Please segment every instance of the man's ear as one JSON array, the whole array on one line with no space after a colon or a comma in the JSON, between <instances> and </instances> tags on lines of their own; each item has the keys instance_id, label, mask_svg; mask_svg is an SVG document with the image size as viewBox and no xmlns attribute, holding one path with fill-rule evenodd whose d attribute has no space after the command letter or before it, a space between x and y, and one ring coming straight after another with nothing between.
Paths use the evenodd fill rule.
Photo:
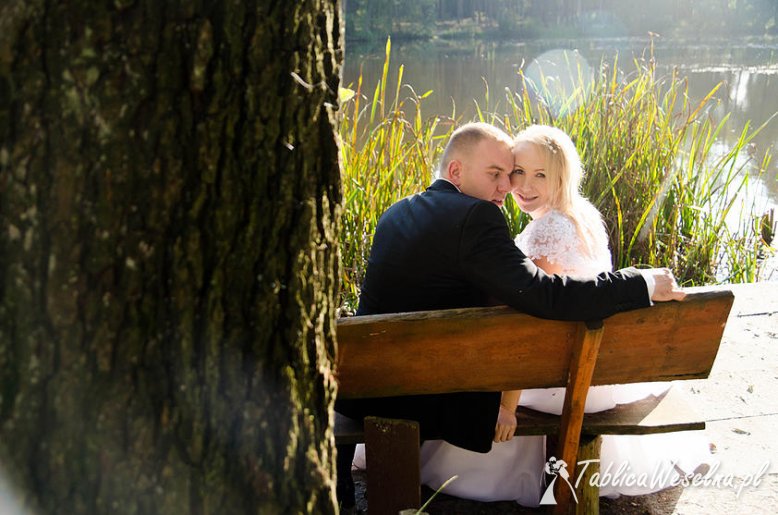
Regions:
<instances>
[{"instance_id":1,"label":"man's ear","mask_svg":"<svg viewBox=\"0 0 778 515\"><path fill-rule=\"evenodd\" d=\"M452 183L458 187L460 187L462 182L462 170L463 166L462 162L457 159L452 159L449 163L447 169L448 174L448 178Z\"/></svg>"}]
</instances>

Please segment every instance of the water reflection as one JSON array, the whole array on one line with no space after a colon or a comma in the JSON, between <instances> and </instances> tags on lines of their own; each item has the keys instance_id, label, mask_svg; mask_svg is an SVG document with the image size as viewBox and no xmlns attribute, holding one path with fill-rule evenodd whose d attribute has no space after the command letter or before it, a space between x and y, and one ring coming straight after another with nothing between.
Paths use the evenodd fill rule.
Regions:
<instances>
[{"instance_id":1,"label":"water reflection","mask_svg":"<svg viewBox=\"0 0 778 515\"><path fill-rule=\"evenodd\" d=\"M481 42L392 45L392 70L400 64L404 65L404 82L413 85L418 95L430 89L435 92L423 102L423 116L456 114L468 120L476 115L474 99L482 109L500 111L505 104L505 88L515 91L520 88L519 70L534 74L532 63L563 50L595 68L602 62L612 63L617 55L621 69L630 70L632 59L647 59L651 57L649 39L613 38L609 39L590 39L492 43ZM669 73L674 68L689 79L689 94L694 103L704 98L719 82L724 83L716 95L717 103L708 113L715 121L730 113L727 130L720 135L722 153L738 139L748 122L753 129L768 121L778 110L778 39L766 37L699 41L654 40L654 53L660 73ZM364 87L371 91L380 79L383 62L383 47L361 47L350 43L347 47L344 72L344 84L355 83L361 69L364 77ZM761 162L767 148L778 148L778 117L755 137L749 151L753 162ZM778 158L770 166L764 182L765 196L773 207L778 205ZM394 91L395 85L390 82L389 91Z\"/></svg>"}]
</instances>

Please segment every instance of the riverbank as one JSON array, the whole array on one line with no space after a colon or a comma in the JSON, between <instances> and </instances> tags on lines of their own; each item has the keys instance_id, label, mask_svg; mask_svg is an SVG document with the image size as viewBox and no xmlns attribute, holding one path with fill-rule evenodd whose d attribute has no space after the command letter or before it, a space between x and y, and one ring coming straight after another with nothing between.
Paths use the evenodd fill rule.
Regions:
<instances>
[{"instance_id":1,"label":"riverbank","mask_svg":"<svg viewBox=\"0 0 778 515\"><path fill-rule=\"evenodd\" d=\"M778 282L759 283L722 286L735 292L735 301L724 334L721 346L709 378L677 383L707 422L706 433L711 443L713 461L720 463L715 475L732 475L734 488L707 486L680 486L650 495L634 497L624 496L617 499L600 499L600 510L603 515L648 514L654 515L763 514L773 513L778 502L778 440L774 435L778 420L778 357L775 347L778 342ZM431 514L534 514L545 512L540 509L528 509L511 502L484 503L465 500L441 494L430 505L427 511ZM367 510L364 473L355 473L358 509ZM757 486L745 486L738 492L739 488L748 477L756 477L766 462L767 467ZM432 492L425 488L422 495L429 496Z\"/></svg>"},{"instance_id":2,"label":"riverbank","mask_svg":"<svg viewBox=\"0 0 778 515\"><path fill-rule=\"evenodd\" d=\"M407 2L401 7L369 6L362 0L350 0L346 10L346 44L381 42L389 35L396 41L464 40L496 41L515 40L525 41L542 38L615 37L642 37L649 33L692 38L758 36L778 33L773 17L777 13L761 5L719 6L707 5L703 8L679 4L653 10L649 16L644 10L624 3L616 3L605 9L582 5L580 1L576 5L561 9L549 3L543 3L528 9L517 0L510 2L490 2L477 6L454 5L433 7L428 0Z\"/></svg>"}]
</instances>

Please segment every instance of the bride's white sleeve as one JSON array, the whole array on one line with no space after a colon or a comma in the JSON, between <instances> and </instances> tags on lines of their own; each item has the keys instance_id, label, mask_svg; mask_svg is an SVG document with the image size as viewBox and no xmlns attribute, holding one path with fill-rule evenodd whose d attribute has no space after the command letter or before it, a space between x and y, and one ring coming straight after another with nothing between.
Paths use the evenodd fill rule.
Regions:
<instances>
[{"instance_id":1,"label":"bride's white sleeve","mask_svg":"<svg viewBox=\"0 0 778 515\"><path fill-rule=\"evenodd\" d=\"M564 273L569 274L579 273L588 268L586 258L581 254L582 242L573 221L568 217L556 211L552 211L528 224L524 231L517 236L515 241L520 250L532 260L543 258L561 267Z\"/></svg>"}]
</instances>

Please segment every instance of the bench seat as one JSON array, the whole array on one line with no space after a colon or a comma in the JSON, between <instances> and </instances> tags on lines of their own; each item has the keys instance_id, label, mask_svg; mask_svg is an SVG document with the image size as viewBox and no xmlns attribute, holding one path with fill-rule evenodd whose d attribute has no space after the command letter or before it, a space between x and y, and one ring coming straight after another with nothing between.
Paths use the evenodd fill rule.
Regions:
<instances>
[{"instance_id":1,"label":"bench seat","mask_svg":"<svg viewBox=\"0 0 778 515\"><path fill-rule=\"evenodd\" d=\"M705 422L695 411L679 388L671 387L666 393L658 397L652 396L632 403L620 405L606 411L585 414L581 431L582 434L594 436L603 435L631 435L652 434L705 429ZM516 435L558 435L560 426L560 416L537 411L520 406L517 410L517 423ZM336 413L335 429L336 445L364 443L364 431L361 423L357 421Z\"/></svg>"}]
</instances>

